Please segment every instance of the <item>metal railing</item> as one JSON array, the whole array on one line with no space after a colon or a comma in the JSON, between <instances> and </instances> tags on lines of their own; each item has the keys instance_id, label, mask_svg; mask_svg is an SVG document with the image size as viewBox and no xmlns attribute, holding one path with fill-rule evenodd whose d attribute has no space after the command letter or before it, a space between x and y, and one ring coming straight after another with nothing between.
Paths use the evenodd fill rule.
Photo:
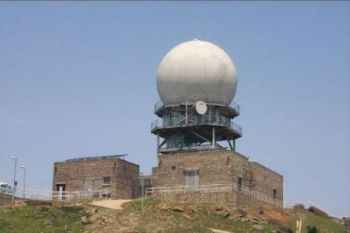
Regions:
<instances>
[{"instance_id":1,"label":"metal railing","mask_svg":"<svg viewBox=\"0 0 350 233\"><path fill-rule=\"evenodd\" d=\"M227 192L232 191L232 187L221 184L214 184L212 185L205 185L185 186L177 186L161 187L157 187L147 188L146 190L146 194L149 195L158 194L162 195L173 194L187 193L192 192L206 193L219 192Z\"/></svg>"},{"instance_id":2,"label":"metal railing","mask_svg":"<svg viewBox=\"0 0 350 233\"><path fill-rule=\"evenodd\" d=\"M240 105L233 101L232 101L228 106L235 110L235 111L239 113L240 111ZM163 102L160 100L156 102L154 106L154 112L156 112L161 108L165 106ZM189 103L189 104L193 103L193 101L189 101L183 100L184 101L180 101L178 102L184 104ZM214 104L223 105L222 103L218 103L206 102L209 104ZM173 104L169 105L169 106L173 106L171 105Z\"/></svg>"},{"instance_id":3,"label":"metal railing","mask_svg":"<svg viewBox=\"0 0 350 233\"><path fill-rule=\"evenodd\" d=\"M86 200L97 199L107 197L110 195L110 191L105 190L101 190L79 191L54 191L47 189L39 189L27 188L24 190L21 188L17 188L16 193L16 197L19 198L23 198L33 200L42 200L49 201L53 200L58 201L71 201Z\"/></svg>"},{"instance_id":4,"label":"metal railing","mask_svg":"<svg viewBox=\"0 0 350 233\"><path fill-rule=\"evenodd\" d=\"M236 123L232 121L230 123L230 127L237 133L241 136L242 136L242 127Z\"/></svg>"},{"instance_id":5,"label":"metal railing","mask_svg":"<svg viewBox=\"0 0 350 233\"><path fill-rule=\"evenodd\" d=\"M223 147L217 144L214 147L210 144L200 144L202 145L197 145L183 146L179 147L159 148L159 152L170 152L179 151L179 149L184 150L190 151L191 150L197 150L195 151L202 150L209 150L218 149L222 149L226 150L227 148L228 147Z\"/></svg>"},{"instance_id":6,"label":"metal railing","mask_svg":"<svg viewBox=\"0 0 350 233\"><path fill-rule=\"evenodd\" d=\"M157 112L160 108L164 106L163 102L160 100L156 102L154 106L154 111Z\"/></svg>"},{"instance_id":7,"label":"metal railing","mask_svg":"<svg viewBox=\"0 0 350 233\"><path fill-rule=\"evenodd\" d=\"M262 201L271 205L283 207L283 201L272 197L264 193L258 191L252 190L246 187L240 187L236 184L231 185L221 184L211 184L213 185L208 185L186 186L159 187L146 188L146 194L150 196L165 196L177 194L194 193L206 193L229 192L234 192L239 193L257 200Z\"/></svg>"},{"instance_id":8,"label":"metal railing","mask_svg":"<svg viewBox=\"0 0 350 233\"><path fill-rule=\"evenodd\" d=\"M233 101L232 101L230 105L230 107L234 109L235 111L239 113L240 111L240 105Z\"/></svg>"},{"instance_id":9,"label":"metal railing","mask_svg":"<svg viewBox=\"0 0 350 233\"><path fill-rule=\"evenodd\" d=\"M225 121L215 120L217 121L213 121L197 120L199 121L193 120L191 121L186 124L181 121L167 122L167 124L164 124L163 120L159 119L155 120L151 123L151 131L153 131L156 129L169 128L174 127L187 126L206 125L224 126L229 127L235 131L235 133L241 136L242 136L242 127L236 123L232 121L231 122L230 120L228 125Z\"/></svg>"},{"instance_id":10,"label":"metal railing","mask_svg":"<svg viewBox=\"0 0 350 233\"><path fill-rule=\"evenodd\" d=\"M102 198L104 198L108 197L109 194L110 196L110 192L106 190L94 190L92 191L69 191L71 192L65 191L56 191L52 192L52 200L61 201L69 201L86 200Z\"/></svg>"}]
</instances>

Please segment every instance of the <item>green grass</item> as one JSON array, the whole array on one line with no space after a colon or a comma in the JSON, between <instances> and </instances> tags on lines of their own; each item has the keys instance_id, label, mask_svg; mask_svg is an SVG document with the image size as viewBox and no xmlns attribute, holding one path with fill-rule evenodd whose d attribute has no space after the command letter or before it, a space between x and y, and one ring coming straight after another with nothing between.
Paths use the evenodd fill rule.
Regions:
<instances>
[{"instance_id":1,"label":"green grass","mask_svg":"<svg viewBox=\"0 0 350 233\"><path fill-rule=\"evenodd\" d=\"M290 218L287 224L289 227L293 229L293 232L295 232L296 226L296 220L299 219L303 219L302 230L302 232L307 232L307 227L316 227L318 230L318 232L327 233L350 233L350 229L349 229L329 218L318 216L305 210L306 211L295 211L293 217Z\"/></svg>"},{"instance_id":2,"label":"green grass","mask_svg":"<svg viewBox=\"0 0 350 233\"><path fill-rule=\"evenodd\" d=\"M79 215L80 208L74 207L60 207L62 208L47 206L33 206L29 205L24 207L16 208L0 208L0 233L38 233L42 232L49 233L64 233L69 231L75 233L83 232L83 227L80 221L80 213Z\"/></svg>"}]
</instances>

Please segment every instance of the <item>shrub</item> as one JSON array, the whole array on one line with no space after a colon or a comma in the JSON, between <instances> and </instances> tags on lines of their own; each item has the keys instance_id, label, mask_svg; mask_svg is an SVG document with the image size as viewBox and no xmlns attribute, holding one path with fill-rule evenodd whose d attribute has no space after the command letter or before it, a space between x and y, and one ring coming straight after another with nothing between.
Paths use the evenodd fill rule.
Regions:
<instances>
[{"instance_id":1,"label":"shrub","mask_svg":"<svg viewBox=\"0 0 350 233\"><path fill-rule=\"evenodd\" d=\"M318 233L319 232L317 228L313 226L311 227L312 226L307 226L307 233Z\"/></svg>"}]
</instances>

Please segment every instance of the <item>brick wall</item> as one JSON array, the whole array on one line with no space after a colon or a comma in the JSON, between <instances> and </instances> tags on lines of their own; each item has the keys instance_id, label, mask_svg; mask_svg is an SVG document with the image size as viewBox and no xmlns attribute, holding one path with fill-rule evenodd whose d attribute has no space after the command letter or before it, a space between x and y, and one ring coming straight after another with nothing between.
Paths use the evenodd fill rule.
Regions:
<instances>
[{"instance_id":1,"label":"brick wall","mask_svg":"<svg viewBox=\"0 0 350 233\"><path fill-rule=\"evenodd\" d=\"M199 185L214 184L231 184L236 176L243 175L243 166L248 164L246 157L235 155L228 151L201 151L199 152L173 153L165 154L160 156L159 165L157 170L158 180L158 186L181 186L185 184L184 177L184 170L199 170Z\"/></svg>"},{"instance_id":2,"label":"brick wall","mask_svg":"<svg viewBox=\"0 0 350 233\"><path fill-rule=\"evenodd\" d=\"M54 163L53 187L53 191L57 191L57 185L65 185L65 191L69 192L76 191L99 190L103 190L109 192L112 198L134 198L139 196L139 187L138 183L139 169L139 165L134 164L122 159L114 158L108 158L104 159L70 161ZM110 177L110 185L103 185L103 177Z\"/></svg>"},{"instance_id":3,"label":"brick wall","mask_svg":"<svg viewBox=\"0 0 350 233\"><path fill-rule=\"evenodd\" d=\"M214 193L187 193L177 194L162 196L161 199L169 203L174 204L188 203L193 204L193 203L198 204L196 203L201 204L205 203L208 206L236 206L237 204L237 196L230 192L218 192Z\"/></svg>"},{"instance_id":4,"label":"brick wall","mask_svg":"<svg viewBox=\"0 0 350 233\"><path fill-rule=\"evenodd\" d=\"M229 186L235 185L239 186L238 182L239 178L242 182L240 187L248 192L258 192L268 199L270 203L272 202L274 206L282 207L283 197L283 177L277 173L256 162L250 162L248 158L236 152L219 150L205 151L187 152L163 154L159 158L158 167L153 169L153 176L156 181L158 187L185 186L185 177L184 172L187 170L198 170L199 178L199 185L204 185L223 184ZM226 202L232 203L236 203L235 206L257 207L267 205L272 205L265 202L240 192L232 192L229 194L223 194L227 198ZM182 198L196 201L205 200L213 202L220 201L217 197L221 194L203 194L197 193L187 194L182 194L170 195L170 197L179 200ZM274 188L275 190L275 199L274 196Z\"/></svg>"},{"instance_id":5,"label":"brick wall","mask_svg":"<svg viewBox=\"0 0 350 233\"><path fill-rule=\"evenodd\" d=\"M276 199L283 201L283 177L277 173L256 162L250 162L250 166L252 170L253 189L269 196L273 196L273 189L277 190L276 191Z\"/></svg>"}]
</instances>

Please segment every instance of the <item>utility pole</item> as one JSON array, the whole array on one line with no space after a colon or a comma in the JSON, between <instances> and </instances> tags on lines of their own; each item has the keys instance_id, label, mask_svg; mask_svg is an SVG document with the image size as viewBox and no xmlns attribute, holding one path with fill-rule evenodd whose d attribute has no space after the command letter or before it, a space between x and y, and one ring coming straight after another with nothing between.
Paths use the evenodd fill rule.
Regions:
<instances>
[{"instance_id":1,"label":"utility pole","mask_svg":"<svg viewBox=\"0 0 350 233\"><path fill-rule=\"evenodd\" d=\"M12 202L14 205L15 201L16 188L17 184L16 177L17 161L17 157L13 156L9 157L12 159L10 160L14 160L14 170L13 179L13 183L14 187L13 185L12 198Z\"/></svg>"},{"instance_id":2,"label":"utility pole","mask_svg":"<svg viewBox=\"0 0 350 233\"><path fill-rule=\"evenodd\" d=\"M144 176L142 172L140 172L141 178L141 210L143 213L144 207Z\"/></svg>"},{"instance_id":3,"label":"utility pole","mask_svg":"<svg viewBox=\"0 0 350 233\"><path fill-rule=\"evenodd\" d=\"M26 170L25 166L20 166L21 169L23 169L23 198L25 198L25 194L26 182Z\"/></svg>"}]
</instances>

